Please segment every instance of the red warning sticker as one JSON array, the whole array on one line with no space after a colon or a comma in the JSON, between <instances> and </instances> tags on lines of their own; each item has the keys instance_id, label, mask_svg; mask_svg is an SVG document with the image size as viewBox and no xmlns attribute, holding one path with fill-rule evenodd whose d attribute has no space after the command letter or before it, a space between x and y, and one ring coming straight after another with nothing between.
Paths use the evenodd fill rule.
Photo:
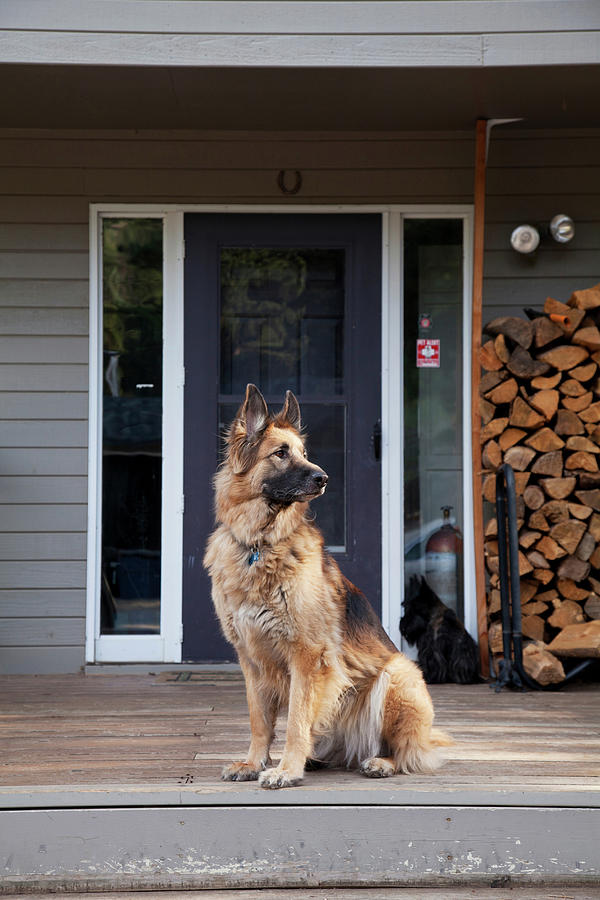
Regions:
<instances>
[{"instance_id":1,"label":"red warning sticker","mask_svg":"<svg viewBox=\"0 0 600 900\"><path fill-rule=\"evenodd\" d=\"M435 368L440 368L440 339L435 339L417 338L417 353L416 360L418 368L426 367Z\"/></svg>"}]
</instances>

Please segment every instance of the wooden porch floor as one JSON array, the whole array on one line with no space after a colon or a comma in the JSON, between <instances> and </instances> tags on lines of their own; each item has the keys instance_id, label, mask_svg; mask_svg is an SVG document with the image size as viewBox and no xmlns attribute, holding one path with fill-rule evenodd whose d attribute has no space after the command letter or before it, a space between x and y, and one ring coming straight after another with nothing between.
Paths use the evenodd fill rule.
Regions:
<instances>
[{"instance_id":1,"label":"wooden porch floor","mask_svg":"<svg viewBox=\"0 0 600 900\"><path fill-rule=\"evenodd\" d=\"M84 891L323 887L415 887L543 883L549 885L600 886L600 685L573 685L558 693L494 693L487 685L432 687L438 722L452 733L457 743L446 751L445 767L433 777L402 776L374 781L344 770L308 772L301 787L267 792L253 783L222 783L219 777L222 764L245 754L249 733L243 682L238 673L224 670L182 674L0 677L0 826L4 862L0 877L0 893ZM285 723L280 722L274 757L280 752Z\"/></svg>"},{"instance_id":2,"label":"wooden porch floor","mask_svg":"<svg viewBox=\"0 0 600 900\"><path fill-rule=\"evenodd\" d=\"M301 803L351 795L354 803L382 803L393 795L396 803L462 802L477 796L508 804L518 798L521 804L597 805L600 794L600 685L572 685L560 692L496 693L487 686L431 686L437 723L451 732L457 744L445 751L446 761L440 773L430 777L398 776L392 779L370 780L344 770L308 772L300 787L275 792L265 791L253 783L231 784L218 780L224 763L243 756L248 744L249 730L243 681L238 672L162 673L156 675L4 676L0 679L0 792L3 807L37 804L70 805L76 800L94 805L109 801L131 803L132 794L160 804L213 802L216 796L226 803ZM273 757L281 751L285 722L280 720Z\"/></svg>"}]
</instances>

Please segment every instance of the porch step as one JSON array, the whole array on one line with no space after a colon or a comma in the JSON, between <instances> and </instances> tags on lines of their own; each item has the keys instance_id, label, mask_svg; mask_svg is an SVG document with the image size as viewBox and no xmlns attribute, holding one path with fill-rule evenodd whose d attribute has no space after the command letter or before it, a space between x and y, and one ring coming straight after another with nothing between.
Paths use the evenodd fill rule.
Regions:
<instances>
[{"instance_id":1,"label":"porch step","mask_svg":"<svg viewBox=\"0 0 600 900\"><path fill-rule=\"evenodd\" d=\"M542 882L547 885L600 885L600 809L596 807L414 805L334 803L290 803L281 798L277 804L230 805L28 808L6 809L0 812L4 866L0 886L3 893L42 891L87 891L262 888L387 886L392 887L525 884Z\"/></svg>"}]
</instances>

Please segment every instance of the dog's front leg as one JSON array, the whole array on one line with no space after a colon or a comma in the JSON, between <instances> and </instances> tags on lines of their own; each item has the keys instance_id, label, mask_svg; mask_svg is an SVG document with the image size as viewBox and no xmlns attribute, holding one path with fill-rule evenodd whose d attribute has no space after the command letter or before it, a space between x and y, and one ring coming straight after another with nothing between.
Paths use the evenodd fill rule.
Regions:
<instances>
[{"instance_id":1,"label":"dog's front leg","mask_svg":"<svg viewBox=\"0 0 600 900\"><path fill-rule=\"evenodd\" d=\"M258 780L260 774L271 761L269 753L270 747L273 740L277 713L277 705L273 698L268 698L260 688L257 669L238 648L238 657L245 681L251 731L251 740L246 760L235 762L223 769L221 777L223 780L240 781Z\"/></svg>"},{"instance_id":2,"label":"dog's front leg","mask_svg":"<svg viewBox=\"0 0 600 900\"><path fill-rule=\"evenodd\" d=\"M318 668L318 659L311 654L301 653L292 661L291 672L287 729L285 747L279 766L264 771L259 778L259 783L262 787L272 789L294 786L302 781L306 760L310 755L312 747L312 728L315 716L316 694L315 676Z\"/></svg>"}]
</instances>

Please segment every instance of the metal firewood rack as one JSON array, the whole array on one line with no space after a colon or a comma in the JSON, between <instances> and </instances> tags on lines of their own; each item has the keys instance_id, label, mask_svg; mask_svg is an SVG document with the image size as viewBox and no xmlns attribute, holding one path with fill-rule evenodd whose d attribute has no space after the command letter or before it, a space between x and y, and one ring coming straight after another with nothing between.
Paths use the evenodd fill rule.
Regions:
<instances>
[{"instance_id":1,"label":"metal firewood rack","mask_svg":"<svg viewBox=\"0 0 600 900\"><path fill-rule=\"evenodd\" d=\"M589 666L594 660L586 659L568 672L564 681L554 685L541 685L527 674L523 666L523 648L519 564L519 553L514 472L510 464L504 463L498 470L496 476L496 510L498 529L498 548L502 622L503 656L499 661L496 681L491 686L499 693L503 687L513 687L517 689L552 690L559 689Z\"/></svg>"}]
</instances>

